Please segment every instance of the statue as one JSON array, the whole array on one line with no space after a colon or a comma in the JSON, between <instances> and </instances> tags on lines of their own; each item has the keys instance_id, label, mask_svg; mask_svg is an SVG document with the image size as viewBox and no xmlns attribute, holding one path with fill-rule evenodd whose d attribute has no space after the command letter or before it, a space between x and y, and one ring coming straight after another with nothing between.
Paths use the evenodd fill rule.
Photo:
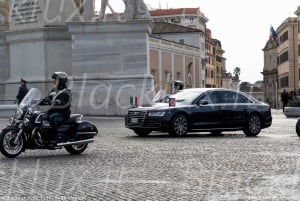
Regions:
<instances>
[{"instance_id":1,"label":"statue","mask_svg":"<svg viewBox=\"0 0 300 201\"><path fill-rule=\"evenodd\" d=\"M1 20L1 17L3 21L0 21L0 26L2 24L8 24L9 12L9 0L0 0L0 18L1 16L0 20Z\"/></svg>"},{"instance_id":2,"label":"statue","mask_svg":"<svg viewBox=\"0 0 300 201\"><path fill-rule=\"evenodd\" d=\"M76 6L78 10L78 14L82 15L84 11L84 7L83 2L85 0L74 0Z\"/></svg>"},{"instance_id":3,"label":"statue","mask_svg":"<svg viewBox=\"0 0 300 201\"><path fill-rule=\"evenodd\" d=\"M78 19L85 20L89 21L94 19L95 15L95 0L74 0L75 5L77 9L76 15L75 16L75 20L76 18Z\"/></svg>"},{"instance_id":4,"label":"statue","mask_svg":"<svg viewBox=\"0 0 300 201\"><path fill-rule=\"evenodd\" d=\"M151 18L148 10L143 0L123 0L124 4L125 4L124 19L147 19ZM112 13L115 13L111 6L109 5L108 0L102 0L101 3L100 19L103 20L105 13L106 7L109 7Z\"/></svg>"},{"instance_id":5,"label":"statue","mask_svg":"<svg viewBox=\"0 0 300 201\"><path fill-rule=\"evenodd\" d=\"M123 1L125 5L125 9L123 17L125 20L128 19L149 19L151 18L148 10L143 0L123 0ZM78 11L77 12L77 17L80 16L88 15L88 17L84 17L84 19L89 18L87 19L93 18L90 16L94 15L94 1L96 0L73 0ZM108 6L112 13L116 13L113 9L109 4L108 1L110 0L101 0L101 9L99 18L102 20L104 19L106 9Z\"/></svg>"}]
</instances>

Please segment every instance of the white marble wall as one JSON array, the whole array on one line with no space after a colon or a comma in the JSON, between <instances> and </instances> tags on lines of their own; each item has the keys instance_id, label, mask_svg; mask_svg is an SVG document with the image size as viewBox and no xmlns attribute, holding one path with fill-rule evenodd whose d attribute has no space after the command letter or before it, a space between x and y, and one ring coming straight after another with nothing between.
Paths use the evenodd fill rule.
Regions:
<instances>
[{"instance_id":1,"label":"white marble wall","mask_svg":"<svg viewBox=\"0 0 300 201\"><path fill-rule=\"evenodd\" d=\"M5 91L5 80L7 80L9 76L9 47L6 41L6 37L3 32L1 33L0 31L0 100L2 100L4 99ZM5 102L0 101L0 105L1 104Z\"/></svg>"},{"instance_id":2,"label":"white marble wall","mask_svg":"<svg viewBox=\"0 0 300 201\"><path fill-rule=\"evenodd\" d=\"M21 77L27 80L29 85L34 86L34 83L41 83L37 85L43 90L48 90L49 87L47 82L51 82L51 74L56 71L64 71L71 75L72 70L71 55L71 37L68 31L67 27L50 27L48 28L43 28L24 31L15 31L7 32L7 41L10 45L10 69L9 78L6 82L6 98L8 99L15 98L16 94L16 89L19 85L19 81Z\"/></svg>"},{"instance_id":3,"label":"white marble wall","mask_svg":"<svg viewBox=\"0 0 300 201\"><path fill-rule=\"evenodd\" d=\"M153 97L154 90L154 86L153 78L150 74L149 63L149 51L148 38L151 31L151 23L147 20L135 20L124 22L106 22L84 23L69 23L69 30L72 35L72 72L74 80L73 91L74 98L73 105L77 112L96 115L123 115L129 106L130 101L130 96L138 96L140 104L149 104Z\"/></svg>"},{"instance_id":4,"label":"white marble wall","mask_svg":"<svg viewBox=\"0 0 300 201\"><path fill-rule=\"evenodd\" d=\"M5 34L0 32L0 66L0 82L2 82L8 79L9 73L9 46L6 40L6 38Z\"/></svg>"}]
</instances>

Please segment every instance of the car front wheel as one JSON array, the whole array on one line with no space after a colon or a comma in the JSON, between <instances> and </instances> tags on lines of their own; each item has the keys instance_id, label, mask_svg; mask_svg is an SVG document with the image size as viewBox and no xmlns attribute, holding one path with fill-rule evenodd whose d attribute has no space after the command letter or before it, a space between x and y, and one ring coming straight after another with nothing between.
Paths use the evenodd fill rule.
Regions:
<instances>
[{"instance_id":1,"label":"car front wheel","mask_svg":"<svg viewBox=\"0 0 300 201\"><path fill-rule=\"evenodd\" d=\"M187 134L188 128L188 121L185 115L178 115L174 117L170 125L169 132L170 135L178 137L185 136Z\"/></svg>"},{"instance_id":2,"label":"car front wheel","mask_svg":"<svg viewBox=\"0 0 300 201\"><path fill-rule=\"evenodd\" d=\"M250 115L247 122L246 123L244 130L243 130L246 136L256 136L260 133L262 124L260 116L256 114L251 114L253 115Z\"/></svg>"}]
</instances>

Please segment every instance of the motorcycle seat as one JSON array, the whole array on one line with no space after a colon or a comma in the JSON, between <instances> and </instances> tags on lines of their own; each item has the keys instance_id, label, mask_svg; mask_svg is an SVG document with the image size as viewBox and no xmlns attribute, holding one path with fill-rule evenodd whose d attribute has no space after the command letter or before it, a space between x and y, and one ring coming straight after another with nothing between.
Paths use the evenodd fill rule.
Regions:
<instances>
[{"instance_id":1,"label":"motorcycle seat","mask_svg":"<svg viewBox=\"0 0 300 201\"><path fill-rule=\"evenodd\" d=\"M69 119L63 122L63 124L70 124L74 123L77 119L82 117L84 115L80 114L71 114Z\"/></svg>"}]
</instances>

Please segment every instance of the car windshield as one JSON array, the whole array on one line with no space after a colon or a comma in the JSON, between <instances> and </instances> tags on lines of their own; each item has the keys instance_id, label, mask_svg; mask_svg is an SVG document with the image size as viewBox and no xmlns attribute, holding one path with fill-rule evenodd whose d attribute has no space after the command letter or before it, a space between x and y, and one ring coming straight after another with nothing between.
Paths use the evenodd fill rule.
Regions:
<instances>
[{"instance_id":1,"label":"car windshield","mask_svg":"<svg viewBox=\"0 0 300 201\"><path fill-rule=\"evenodd\" d=\"M184 91L179 91L179 92L170 96L170 98L175 98L176 102L181 102L185 103L190 104L202 93L202 91L198 91L182 90Z\"/></svg>"},{"instance_id":2,"label":"car windshield","mask_svg":"<svg viewBox=\"0 0 300 201\"><path fill-rule=\"evenodd\" d=\"M25 108L31 108L37 105L41 97L41 91L39 89L35 88L31 88L23 99L20 104L20 107Z\"/></svg>"}]
</instances>

